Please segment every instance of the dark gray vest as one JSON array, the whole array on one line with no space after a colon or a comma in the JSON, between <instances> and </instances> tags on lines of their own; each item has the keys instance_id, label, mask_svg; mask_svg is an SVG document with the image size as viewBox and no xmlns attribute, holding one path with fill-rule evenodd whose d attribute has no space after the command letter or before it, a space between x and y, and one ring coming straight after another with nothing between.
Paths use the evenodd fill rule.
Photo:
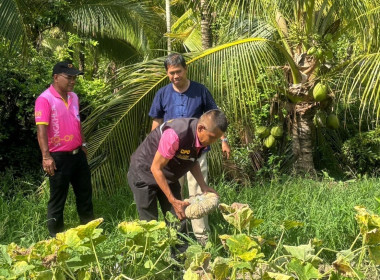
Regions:
<instances>
[{"instance_id":1,"label":"dark gray vest","mask_svg":"<svg viewBox=\"0 0 380 280\"><path fill-rule=\"evenodd\" d=\"M196 130L198 119L194 118L181 118L171 120L164 123L151 132L132 155L131 158L129 172L133 172L142 181L149 185L153 185L157 184L150 170L153 159L158 149L158 145L162 134L166 129L170 128L175 131L179 138L179 148L174 156L163 169L163 172L169 184L175 182L192 168L196 162L197 158L201 155L202 150L198 153L195 146L196 134Z\"/></svg>"}]
</instances>

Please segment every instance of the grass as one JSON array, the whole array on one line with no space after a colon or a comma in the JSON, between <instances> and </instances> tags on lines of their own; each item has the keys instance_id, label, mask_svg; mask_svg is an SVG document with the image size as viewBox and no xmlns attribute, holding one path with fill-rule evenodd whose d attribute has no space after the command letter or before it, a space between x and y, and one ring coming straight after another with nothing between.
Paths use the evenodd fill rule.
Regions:
<instances>
[{"instance_id":1,"label":"grass","mask_svg":"<svg viewBox=\"0 0 380 280\"><path fill-rule=\"evenodd\" d=\"M310 239L317 238L323 241L323 246L335 250L341 250L349 248L359 232L355 219L354 205L362 205L373 211L378 208L374 197L380 197L379 179L365 179L349 182L338 182L330 180L316 181L310 179L294 178L285 177L279 180L262 184L255 184L250 187L242 187L233 182L225 182L223 179L214 186L220 195L222 203L230 204L234 202L247 203L253 210L256 217L265 220L253 233L277 241L282 231L281 224L286 220L296 220L304 223L303 227L292 229L284 235L284 244L291 245L307 244ZM14 242L25 247L40 240L48 238L48 233L46 227L46 207L48 199L48 187L46 186L38 193L26 193L19 192L10 197L0 195L0 244L7 244ZM121 221L137 219L137 213L132 194L127 186L118 188L118 192L111 196L101 196L94 199L94 207L95 217L104 217L104 222L101 226L109 237L114 235L118 225ZM218 234L232 233L232 229L224 220L219 212L214 212L209 219L212 230L211 239L216 245L220 244ZM71 190L65 208L65 222L66 228L74 227L79 224L75 206L75 199ZM112 246L112 237L103 246Z\"/></svg>"},{"instance_id":2,"label":"grass","mask_svg":"<svg viewBox=\"0 0 380 280\"><path fill-rule=\"evenodd\" d=\"M305 226L287 231L284 238L284 244L291 245L307 244L312 238L317 238L323 241L322 246L335 250L349 249L359 232L355 217L354 205L362 205L375 212L378 207L374 198L380 196L379 179L364 179L359 181L345 182L337 182L330 180L325 180L320 182L308 179L287 177L281 180L241 188L240 186L232 183L226 184L221 182L215 186L221 197L221 202L228 204L235 202L246 203L253 209L255 217L265 221L253 232L269 239L278 240L282 230L281 226L285 220L301 221ZM223 218L218 212L210 217L215 232L224 232L228 231L229 226L223 223Z\"/></svg>"}]
</instances>

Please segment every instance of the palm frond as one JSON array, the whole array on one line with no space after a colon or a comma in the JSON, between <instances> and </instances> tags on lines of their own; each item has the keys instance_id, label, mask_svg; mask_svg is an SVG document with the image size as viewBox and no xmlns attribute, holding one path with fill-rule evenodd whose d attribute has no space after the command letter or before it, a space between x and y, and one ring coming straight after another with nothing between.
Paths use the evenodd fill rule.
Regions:
<instances>
[{"instance_id":1,"label":"palm frond","mask_svg":"<svg viewBox=\"0 0 380 280\"><path fill-rule=\"evenodd\" d=\"M336 87L339 89L337 98L348 108L349 104L360 99L360 120L367 116L371 120L374 126L378 125L380 117L380 50L376 53L368 54L355 57L353 60L345 64L340 76L340 81ZM343 68L338 67L336 73Z\"/></svg>"},{"instance_id":2,"label":"palm frond","mask_svg":"<svg viewBox=\"0 0 380 280\"><path fill-rule=\"evenodd\" d=\"M2 0L0 3L0 37L5 38L10 44L11 49L16 46L21 46L27 35L27 32L23 23L22 12L26 5L24 1L20 0L19 1L13 0Z\"/></svg>"},{"instance_id":3,"label":"palm frond","mask_svg":"<svg viewBox=\"0 0 380 280\"><path fill-rule=\"evenodd\" d=\"M174 38L180 41L185 47L185 48L191 52L198 52L202 50L201 32L200 31L199 21L196 16L192 9L189 9L179 18L172 25L171 29L172 33L166 35L169 37Z\"/></svg>"},{"instance_id":4,"label":"palm frond","mask_svg":"<svg viewBox=\"0 0 380 280\"><path fill-rule=\"evenodd\" d=\"M130 156L149 131L151 126L151 122L148 113L153 98L158 89L168 83L163 65L163 58L153 60L123 68L118 73L118 78L114 82L114 87L120 89L116 94L107 95L108 101L94 111L86 120L84 124L84 129L90 143L89 156L91 160L100 157L104 158L93 171L94 175L94 185L98 188L105 187L111 189L117 186L117 178L125 177ZM203 83L210 89L216 101L226 113L230 121L245 120L249 124L250 111L260 106L260 96L266 88L273 86L268 80L257 80L258 76L265 72L271 72L270 66L279 65L282 58L268 40L261 38L252 38L234 42L216 47L199 54L191 54L188 58L188 74L190 79Z\"/></svg>"},{"instance_id":5,"label":"palm frond","mask_svg":"<svg viewBox=\"0 0 380 280\"><path fill-rule=\"evenodd\" d=\"M150 47L155 47L154 43L164 31L164 23L148 4L149 1L129 0L114 0L110 1L98 0L88 0L84 1L73 1L71 5L70 14L70 18L76 27L82 34L102 36L126 41L141 53L146 53ZM157 32L158 29L162 32Z\"/></svg>"}]
</instances>

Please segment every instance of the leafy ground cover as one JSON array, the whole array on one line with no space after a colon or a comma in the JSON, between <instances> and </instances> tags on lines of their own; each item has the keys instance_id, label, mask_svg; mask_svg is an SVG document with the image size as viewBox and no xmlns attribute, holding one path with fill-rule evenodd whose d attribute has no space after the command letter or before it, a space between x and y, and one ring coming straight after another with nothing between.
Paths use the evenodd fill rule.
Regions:
<instances>
[{"instance_id":1,"label":"leafy ground cover","mask_svg":"<svg viewBox=\"0 0 380 280\"><path fill-rule=\"evenodd\" d=\"M337 182L327 179L320 182L306 179L285 178L281 180L247 187L221 181L215 185L221 196L221 202L225 205L223 209L214 213L210 217L212 231L210 241L205 250L190 240L191 246L185 256L184 265L179 265L170 258L169 246L179 242L173 232L161 223L141 224L133 221L137 216L129 189L120 188L119 193L111 197L99 197L94 200L95 212L98 217L104 217L91 225L89 231L84 227L74 228L78 223L74 205L74 199L71 193L65 212L66 228L72 228L57 241L52 241L48 238L45 226L45 216L47 197L47 187L42 187L37 194L17 194L10 198L1 195L0 206L0 241L2 253L0 260L2 268L16 273L15 263L18 263L17 273L21 271L19 280L30 271L44 272L47 278L36 279L52 279L52 274L70 279L111 279L149 279L159 279L157 273L166 279L181 279L184 270L186 279L198 279L203 272L204 279L237 279L247 273L253 275L259 269L264 277L262 263L277 266L284 269L265 269L267 279L293 279L294 275L298 275L296 279L315 279L314 276L337 277L343 273L338 269L332 270L334 262L345 269L348 276L360 278L364 275L376 275L376 268L368 265L371 259L376 261L377 250L369 251L370 246L376 249L377 231L369 239L367 232L377 228L379 220L376 215L379 179L363 179L359 181ZM250 221L240 225L231 223L226 216L235 211L230 205L234 202L239 202L251 208L242 215ZM309 278L299 278L300 271L312 271ZM58 249L64 253L46 265ZM358 205L363 205L368 209L374 210L375 214L368 214L364 208L353 208ZM288 274L288 278L272 278L278 276L270 273ZM304 259L297 258L300 250L310 258ZM357 269L358 264L365 264L368 271ZM321 264L326 265L327 269L323 271L316 270ZM41 253L41 246L51 248ZM241 249L236 243L247 245ZM337 252L340 252L341 259L337 260ZM69 261L68 267L62 266ZM319 260L318 265L312 261ZM233 260L233 265L228 264ZM370 219L372 224L368 226ZM33 256L30 252L36 252Z\"/></svg>"}]
</instances>

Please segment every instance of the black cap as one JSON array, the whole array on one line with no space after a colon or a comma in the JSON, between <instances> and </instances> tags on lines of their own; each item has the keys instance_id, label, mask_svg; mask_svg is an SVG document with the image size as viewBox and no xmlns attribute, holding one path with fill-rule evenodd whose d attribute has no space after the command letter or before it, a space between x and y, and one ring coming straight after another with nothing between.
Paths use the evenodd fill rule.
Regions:
<instances>
[{"instance_id":1,"label":"black cap","mask_svg":"<svg viewBox=\"0 0 380 280\"><path fill-rule=\"evenodd\" d=\"M53 68L53 75L55 74L59 74L64 73L68 75L75 76L79 75L83 75L84 73L74 67L72 63L64 61L65 62L60 62L56 64Z\"/></svg>"}]
</instances>

